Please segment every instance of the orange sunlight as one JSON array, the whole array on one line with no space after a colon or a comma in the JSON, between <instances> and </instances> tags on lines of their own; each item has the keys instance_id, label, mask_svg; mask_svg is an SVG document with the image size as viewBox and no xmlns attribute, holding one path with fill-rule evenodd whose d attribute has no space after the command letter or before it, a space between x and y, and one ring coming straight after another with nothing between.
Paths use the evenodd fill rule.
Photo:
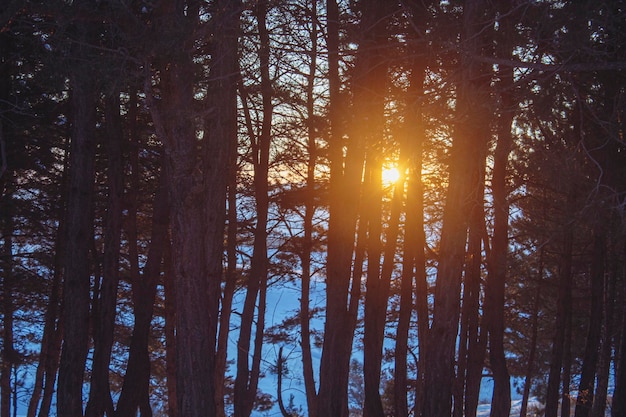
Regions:
<instances>
[{"instance_id":1,"label":"orange sunlight","mask_svg":"<svg viewBox=\"0 0 626 417\"><path fill-rule=\"evenodd\" d=\"M393 165L383 166L382 175L382 182L385 187L391 186L395 184L400 178L400 170L395 166Z\"/></svg>"}]
</instances>

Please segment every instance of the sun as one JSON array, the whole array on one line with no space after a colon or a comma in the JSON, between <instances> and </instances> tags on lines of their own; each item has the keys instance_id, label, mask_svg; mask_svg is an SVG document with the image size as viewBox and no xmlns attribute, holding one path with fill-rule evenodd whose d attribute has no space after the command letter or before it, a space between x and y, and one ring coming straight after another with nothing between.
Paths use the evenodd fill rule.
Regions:
<instances>
[{"instance_id":1,"label":"sun","mask_svg":"<svg viewBox=\"0 0 626 417\"><path fill-rule=\"evenodd\" d=\"M394 166L387 166L383 167L382 174L382 181L384 186L389 186L393 185L399 181L400 177L400 172L398 168Z\"/></svg>"}]
</instances>

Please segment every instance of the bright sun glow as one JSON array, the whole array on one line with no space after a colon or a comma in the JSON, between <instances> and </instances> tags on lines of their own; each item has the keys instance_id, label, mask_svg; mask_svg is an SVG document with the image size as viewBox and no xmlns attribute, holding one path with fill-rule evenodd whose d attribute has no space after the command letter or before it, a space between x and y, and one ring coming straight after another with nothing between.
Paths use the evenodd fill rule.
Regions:
<instances>
[{"instance_id":1,"label":"bright sun glow","mask_svg":"<svg viewBox=\"0 0 626 417\"><path fill-rule=\"evenodd\" d=\"M382 179L383 185L388 186L395 184L400 178L400 172L397 167L391 166L387 166L389 167L384 167L382 171Z\"/></svg>"}]
</instances>

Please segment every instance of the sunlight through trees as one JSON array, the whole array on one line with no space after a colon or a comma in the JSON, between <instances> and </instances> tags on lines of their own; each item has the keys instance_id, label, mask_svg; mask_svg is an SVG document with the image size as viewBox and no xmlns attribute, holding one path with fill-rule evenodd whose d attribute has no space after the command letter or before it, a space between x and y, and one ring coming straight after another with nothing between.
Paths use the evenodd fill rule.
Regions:
<instances>
[{"instance_id":1,"label":"sunlight through trees","mask_svg":"<svg viewBox=\"0 0 626 417\"><path fill-rule=\"evenodd\" d=\"M0 5L0 417L252 416L371 417L529 417L624 417L626 410L626 148L624 141L626 98L626 6L623 1L440 0L107 0L37 1L4 0Z\"/></svg>"}]
</instances>

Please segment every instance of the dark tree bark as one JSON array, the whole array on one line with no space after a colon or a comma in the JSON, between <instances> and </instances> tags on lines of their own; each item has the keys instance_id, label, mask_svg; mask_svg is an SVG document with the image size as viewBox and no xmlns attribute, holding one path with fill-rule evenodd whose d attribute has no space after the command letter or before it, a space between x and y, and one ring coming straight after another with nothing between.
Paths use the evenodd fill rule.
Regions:
<instances>
[{"instance_id":1,"label":"dark tree bark","mask_svg":"<svg viewBox=\"0 0 626 417\"><path fill-rule=\"evenodd\" d=\"M566 319L565 327L564 348L563 356L562 377L561 388L562 386L561 397L561 410L560 417L570 417L571 411L571 400L570 389L571 385L572 351L572 318L570 314Z\"/></svg>"},{"instance_id":2,"label":"dark tree bark","mask_svg":"<svg viewBox=\"0 0 626 417\"><path fill-rule=\"evenodd\" d=\"M70 98L72 127L69 169L69 191L65 224L67 233L64 265L63 318L65 332L59 368L57 399L57 415L64 417L79 417L83 415L82 392L85 364L87 356L89 332L90 280L89 250L91 242L94 184L95 128L95 114L96 94L95 83L86 50L89 40L87 23L79 22L76 27L79 41L75 43L77 61L72 68L70 79ZM74 7L81 7L90 2L81 2Z\"/></svg>"},{"instance_id":3,"label":"dark tree bark","mask_svg":"<svg viewBox=\"0 0 626 417\"><path fill-rule=\"evenodd\" d=\"M424 417L449 417L452 412L452 388L455 372L454 366L455 358L456 338L459 321L461 279L465 257L465 248L468 224L465 213L471 212L473 200L472 195L477 189L470 179L476 178L482 164L481 157L487 138L477 126L489 125L489 114L487 109L489 101L480 76L480 64L472 59L472 54L479 54L483 18L482 14L485 4L480 0L469 0L465 2L463 13L463 42L467 53L462 60L462 74L458 89L456 112L461 115L455 125L455 133L449 169L450 173L448 192L444 209L437 274L433 318L429 339L438 342L427 345L426 360Z\"/></svg>"},{"instance_id":4,"label":"dark tree bark","mask_svg":"<svg viewBox=\"0 0 626 417\"><path fill-rule=\"evenodd\" d=\"M39 406L41 417L47 416L50 406L58 369L59 357L62 340L62 328L59 322L62 278L61 269L61 264L64 257L65 237L63 214L61 218L56 234L55 243L54 267L52 273L50 289L48 296L48 307L45 314L44 327L38 363L33 386L33 393L29 401L27 412L27 417L35 417ZM60 213L65 213L65 199L61 198ZM62 183L66 185L67 169L64 169ZM44 393L42 398L42 389Z\"/></svg>"},{"instance_id":5,"label":"dark tree bark","mask_svg":"<svg viewBox=\"0 0 626 417\"><path fill-rule=\"evenodd\" d=\"M611 417L626 417L626 306L621 306L614 300L610 304L610 310L605 329L605 339L602 343L606 343L607 358L606 369L610 368L610 353L613 342L612 332L613 328L620 326L616 322L621 321L621 327L617 332L622 342L615 342L615 350L617 353L615 356L615 389L613 392L613 401L611 409ZM623 295L626 288L624 278L626 278L626 267L622 264L619 269L616 265L607 293L608 296L613 294L618 282L622 284L621 292ZM599 403L597 400L601 396L596 394L596 400L593 405L593 412L603 416L606 405L606 395L608 380L602 381L598 377L598 389L600 389L600 383L606 384L603 388L602 398L603 402ZM619 238L622 248L622 256L626 255L626 242L623 234ZM616 316L614 320L613 315Z\"/></svg>"},{"instance_id":6,"label":"dark tree bark","mask_svg":"<svg viewBox=\"0 0 626 417\"><path fill-rule=\"evenodd\" d=\"M124 381L117 405L116 417L128 417L135 416L138 409L142 409L141 416L145 417L146 413L152 414L146 408L149 404L150 361L149 350L149 344L151 328L157 285L160 276L162 262L168 242L168 215L169 203L165 179L168 173L161 171L159 185L153 201L152 227L147 259L141 276L137 275L132 277L133 305L135 320L130 344L129 355Z\"/></svg>"},{"instance_id":7,"label":"dark tree bark","mask_svg":"<svg viewBox=\"0 0 626 417\"><path fill-rule=\"evenodd\" d=\"M557 309L557 313L555 323L555 332L552 347L552 352L546 397L546 417L557 417L559 401L559 388L561 384L561 369L564 364L563 361L566 325L568 320L567 316L571 316L572 294L571 295L572 275L573 225L566 225L563 234L563 241L561 257L561 263L558 280Z\"/></svg>"},{"instance_id":8,"label":"dark tree bark","mask_svg":"<svg viewBox=\"0 0 626 417\"><path fill-rule=\"evenodd\" d=\"M403 161L411 161L409 168L406 202L407 208L403 249L402 273L400 280L400 301L394 360L394 409L396 417L407 417L409 413L407 394L409 390L408 370L409 329L413 306L413 285L414 277L426 283L424 253L425 241L423 223L423 188L421 179L422 163L422 149L423 133L417 124L413 126L416 130L410 129L418 139L409 148L410 157ZM418 330L418 339L421 347L425 342L424 328ZM418 382L422 374L421 369L418 365ZM405 179L403 178L397 187L403 187ZM425 331L428 331L428 317L426 317ZM412 103L412 114L415 110L416 104ZM414 407L419 410L419 404ZM422 322L424 318L418 317ZM422 392L420 387L417 391ZM426 298L426 294L422 295Z\"/></svg>"},{"instance_id":9,"label":"dark tree bark","mask_svg":"<svg viewBox=\"0 0 626 417\"><path fill-rule=\"evenodd\" d=\"M539 260L537 269L538 273L536 287L535 287L532 313L531 332L528 360L525 371L521 405L520 412L520 417L526 417L527 413L530 391L535 370L534 370L537 347L539 316L539 312L541 305L541 294L543 286L544 258L545 248L543 244L539 249Z\"/></svg>"},{"instance_id":10,"label":"dark tree bark","mask_svg":"<svg viewBox=\"0 0 626 417\"><path fill-rule=\"evenodd\" d=\"M60 241L60 237L65 235L65 234L62 220L57 233L57 241L55 245L57 252L55 255L55 267L46 317L44 332L48 329L49 338L44 345L42 339L42 344L41 357L43 357L43 370L44 374L43 381L43 394L39 411L39 417L48 417L51 407L53 397L55 393L55 384L60 363L60 358L62 342L64 335L64 331L63 322L61 318L63 314L62 291L62 263L65 257L65 243ZM36 411L36 402L32 410L32 417ZM32 401L29 405L28 413L31 412ZM26 416L31 417L31 413Z\"/></svg>"},{"instance_id":11,"label":"dark tree bark","mask_svg":"<svg viewBox=\"0 0 626 417\"><path fill-rule=\"evenodd\" d=\"M507 263L509 248L509 207L507 189L508 160L513 142L511 130L516 107L513 95L514 83L513 68L505 67L498 70L500 103L499 116L497 123L497 143L494 155L494 165L492 177L492 188L494 215L494 226L487 279L485 290L486 295L485 306L489 336L489 359L494 381L494 387L491 404L491 416L510 416L511 398L510 376L508 371L504 344L505 316L505 290ZM502 33L500 41L500 52L504 56L511 56L513 47L511 39L514 23L510 15L511 2L503 2L507 6L500 13L503 17L500 22Z\"/></svg>"},{"instance_id":12,"label":"dark tree bark","mask_svg":"<svg viewBox=\"0 0 626 417\"><path fill-rule=\"evenodd\" d=\"M404 236L402 270L400 286L400 302L394 362L394 408L396 417L407 417L409 413L407 394L409 389L407 372L408 362L408 343L410 322L413 309L413 280L417 283L415 297L418 316L418 340L420 354L415 388L416 392L415 410L418 416L422 409L423 389L423 351L426 344L429 327L429 313L424 250L426 243L424 228L424 190L422 179L423 148L425 139L425 130L423 117L424 83L426 67L426 51L421 51L415 43L412 47L415 58L411 59L411 73L407 101L406 132L401 145L408 167L406 199L406 215ZM421 30L426 26L427 5L420 1L410 2L413 24L417 30ZM408 35L415 42L419 35L415 30Z\"/></svg>"},{"instance_id":13,"label":"dark tree bark","mask_svg":"<svg viewBox=\"0 0 626 417\"><path fill-rule=\"evenodd\" d=\"M310 59L307 78L306 103L308 124L307 129L307 146L308 154L306 184L307 189L303 222L304 235L300 255L302 269L301 278L300 318L301 335L300 340L302 355L303 376L307 403L307 409L310 416L317 416L317 391L314 374L311 344L310 313L311 258L313 243L313 217L316 210L314 195L316 181L315 172L317 161L317 143L316 139L317 131L315 124L314 91L317 66L318 42L318 23L317 0L312 0L310 12L312 17L312 23L310 35L311 45Z\"/></svg>"},{"instance_id":14,"label":"dark tree bark","mask_svg":"<svg viewBox=\"0 0 626 417\"><path fill-rule=\"evenodd\" d=\"M263 116L261 130L258 135L250 131L250 139L252 143L252 157L254 169L254 187L256 222L254 234L254 244L251 265L241 320L237 350L237 372L234 390L234 417L246 417L251 414L256 397L260 369L262 338L264 327L265 296L269 263L267 252L267 227L269 203L269 190L268 177L273 107L272 102L273 93L270 76L270 55L269 34L266 21L269 4L267 0L260 0L255 8L260 41L259 57L260 63ZM252 328L256 316L257 325L252 364L249 363Z\"/></svg>"},{"instance_id":15,"label":"dark tree bark","mask_svg":"<svg viewBox=\"0 0 626 417\"><path fill-rule=\"evenodd\" d=\"M330 205L329 209L330 217L328 230L326 298L326 319L324 327L324 341L320 369L320 381L318 397L317 417L346 417L348 410L347 388L353 333L354 312L350 309L350 301L354 305L357 301L349 297L351 277L352 257L354 252L356 223L360 190L360 183L364 160L364 149L358 138L350 138L344 167L343 151L344 147L341 130L339 62L339 10L336 0L327 0L328 21L327 40L329 55L329 91L330 104L329 115L331 134L329 154L331 174L329 196ZM358 291L354 284L353 290Z\"/></svg>"},{"instance_id":16,"label":"dark tree bark","mask_svg":"<svg viewBox=\"0 0 626 417\"><path fill-rule=\"evenodd\" d=\"M177 408L177 393L176 389L177 385L176 380L176 359L177 355L176 348L175 325L176 321L176 294L173 279L173 269L171 257L171 242L168 240L166 247L166 252L164 255L164 267L165 273L164 282L165 304L165 330L166 352L166 361L167 407L169 417L177 417L178 413Z\"/></svg>"},{"instance_id":17,"label":"dark tree bark","mask_svg":"<svg viewBox=\"0 0 626 417\"><path fill-rule=\"evenodd\" d=\"M485 352L484 334L485 329L479 329L480 319L481 277L482 269L482 247L484 231L484 188L477 193L469 219L468 255L465 267L463 286L463 295L460 322L460 337L456 381L456 389L454 393L454 404L453 415L459 417L465 415L469 417L475 416L484 364ZM484 184L484 165L479 175L475 180L477 184Z\"/></svg>"},{"instance_id":18,"label":"dark tree bark","mask_svg":"<svg viewBox=\"0 0 626 417\"><path fill-rule=\"evenodd\" d=\"M604 296L605 255L606 247L604 233L598 229L594 235L592 254L590 277L591 281L591 302L587 337L576 402L575 417L588 417L591 411L594 396L595 380L599 351L601 343L601 333L603 317L602 307Z\"/></svg>"},{"instance_id":19,"label":"dark tree bark","mask_svg":"<svg viewBox=\"0 0 626 417\"><path fill-rule=\"evenodd\" d=\"M382 240L382 186L381 182L382 160L380 148L383 141L384 127L384 98L386 94L386 87L388 63L385 54L388 46L387 39L387 25L394 10L393 3L389 3L374 0L361 2L361 35L353 83L355 97L354 102L355 126L352 134L361 137L366 143L366 164L363 194L363 208L361 216L367 226L367 276L364 309L364 360L363 364L365 397L364 417L384 417L384 411L380 391L380 384L384 336L391 275L397 237L400 205L402 197L400 189L394 196L392 212L390 217L383 265L381 271Z\"/></svg>"},{"instance_id":20,"label":"dark tree bark","mask_svg":"<svg viewBox=\"0 0 626 417\"><path fill-rule=\"evenodd\" d=\"M591 417L604 417L607 403L612 351L613 351L613 335L615 331L615 315L618 314L616 306L616 297L615 290L618 277L623 274L623 268L616 255L618 245L612 244L609 259L611 259L609 272L605 277L603 284L603 291L604 295L602 303L603 307L603 315L604 319L601 328L601 338L599 355L598 359L597 384L592 406Z\"/></svg>"},{"instance_id":21,"label":"dark tree bark","mask_svg":"<svg viewBox=\"0 0 626 417\"><path fill-rule=\"evenodd\" d=\"M13 191L8 189L13 186L0 183L1 198L1 206L3 210L1 232L3 236L2 249L0 257L0 269L2 273L2 285L1 289L2 301L2 366L0 372L0 417L11 417L11 398L12 390L11 377L13 368L18 362L17 353L14 347L13 322L14 312L13 298L14 284L13 247L14 224L13 213ZM12 175L5 177L12 179Z\"/></svg>"},{"instance_id":22,"label":"dark tree bark","mask_svg":"<svg viewBox=\"0 0 626 417\"><path fill-rule=\"evenodd\" d=\"M225 282L221 300L219 330L217 343L216 366L215 379L216 377L216 400L218 417L225 417L224 406L224 398L225 392L224 388L228 349L230 326L230 321L232 310L232 304L237 282L237 207L237 163L236 165L237 153L234 147L231 152L229 168L228 201L228 214L227 245L226 249L227 257L227 267L225 275Z\"/></svg>"},{"instance_id":23,"label":"dark tree bark","mask_svg":"<svg viewBox=\"0 0 626 417\"><path fill-rule=\"evenodd\" d=\"M155 14L158 30L154 35L158 41L166 42L173 37L181 41L179 47L161 58L160 73L162 106L158 105L152 94L149 78L146 93L157 132L164 143L168 178L167 187L170 200L170 216L172 236L172 266L176 291L177 414L181 416L216 415L215 387L216 345L222 264L226 204L227 172L233 143L232 126L236 109L236 71L239 3L235 1L217 1L213 17L214 41L209 80L211 93L208 99L210 119L202 141L196 138L197 119L195 115L193 51L200 21L196 4L160 4Z\"/></svg>"},{"instance_id":24,"label":"dark tree bark","mask_svg":"<svg viewBox=\"0 0 626 417\"><path fill-rule=\"evenodd\" d=\"M14 169L8 165L11 158L7 158L8 147L4 145L9 133L9 124L0 119L0 208L2 214L0 218L0 228L3 239L0 258L2 304L2 354L0 374L0 416L9 417L11 410L11 374L13 367L17 365L16 352L14 348L13 325L14 310L13 299L14 283L13 246L13 237L15 230L14 217ZM11 102L11 76L8 62L1 58L0 63L0 113L3 119L10 110L7 104ZM0 55L9 55L10 39L3 32L0 36ZM0 6L0 10L4 11L4 7Z\"/></svg>"},{"instance_id":25,"label":"dark tree bark","mask_svg":"<svg viewBox=\"0 0 626 417\"><path fill-rule=\"evenodd\" d=\"M94 354L92 368L89 397L85 412L86 417L96 417L106 415L113 415L113 404L110 392L109 379L109 366L114 336L114 331L117 301L117 292L119 280L119 264L122 221L123 169L122 145L123 137L120 113L119 93L114 93L107 97L105 104L105 114L107 138L105 145L108 157L107 175L108 189L108 202L104 228L103 274L99 290L93 292L100 296L93 300L93 323Z\"/></svg>"},{"instance_id":26,"label":"dark tree bark","mask_svg":"<svg viewBox=\"0 0 626 417\"><path fill-rule=\"evenodd\" d=\"M209 220L205 233L209 237L206 242L209 259L208 272L210 280L210 292L215 295L209 304L212 320L210 332L212 351L216 348L219 302L223 272L222 262L224 251L224 229L226 217L226 200L229 178L223 173L235 171L237 136L237 82L239 75L239 64L238 45L240 33L240 16L242 9L241 0L218 0L216 4L215 29L215 44L214 48L215 58L211 63L210 83L214 92L211 103L216 115L210 119L208 142L204 152L205 164L208 168L205 177L206 197L208 201L207 213ZM212 358L214 368L216 358ZM214 380L216 375L210 375ZM221 413L221 408L215 413Z\"/></svg>"},{"instance_id":27,"label":"dark tree bark","mask_svg":"<svg viewBox=\"0 0 626 417\"><path fill-rule=\"evenodd\" d=\"M623 308L622 315L622 327L621 332L622 342L618 352L618 356L616 356L616 362L615 389L613 395L613 400L611 410L611 417L626 417L626 308Z\"/></svg>"}]
</instances>

